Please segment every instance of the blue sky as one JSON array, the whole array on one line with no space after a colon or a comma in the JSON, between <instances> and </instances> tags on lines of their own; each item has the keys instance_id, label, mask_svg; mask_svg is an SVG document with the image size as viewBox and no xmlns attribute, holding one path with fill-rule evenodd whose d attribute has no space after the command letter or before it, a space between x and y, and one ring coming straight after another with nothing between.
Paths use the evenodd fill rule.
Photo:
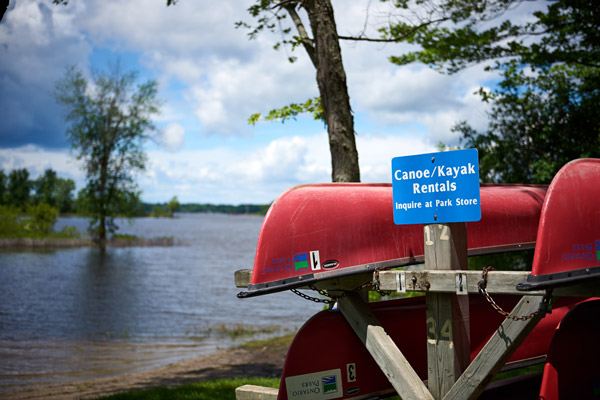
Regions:
<instances>
[{"instance_id":1,"label":"blue sky","mask_svg":"<svg viewBox=\"0 0 600 400\"><path fill-rule=\"evenodd\" d=\"M254 2L250 0L231 0L224 2L180 0L175 7L165 7L165 0L104 0L72 1L66 6L53 6L50 0L11 0L0 27L0 169L28 168L34 178L48 168L54 168L60 176L74 179L80 189L84 184L85 178L66 141L64 115L50 93L67 66L76 65L87 73L93 69L105 69L108 63L118 59L125 68L138 70L142 79L157 79L164 105L155 122L159 130L156 140L147 144L148 169L137 177L144 202L162 202L176 195L181 202L205 202L231 204L270 202L289 187L299 184L330 181L331 168L327 137L323 124L308 117L282 124L265 122L250 127L246 120L253 112L263 112L318 95L314 69L302 49L296 50L297 63L287 63L288 52L272 50L278 36L266 33L251 41L247 39L246 31L233 28L236 21L252 19L245 10ZM485 127L487 108L473 92L496 78L477 66L452 76L443 75L421 65L397 67L387 61L388 56L406 51L404 46L364 43L342 43L342 51L355 121L362 182L391 182L391 158L398 156L432 152L439 141L455 145L458 138L450 130L457 121L467 120L477 128ZM369 6L368 32L373 33L385 20L385 5L367 1L346 2L334 1L338 31L342 34L356 34L363 29Z\"/></svg>"}]
</instances>

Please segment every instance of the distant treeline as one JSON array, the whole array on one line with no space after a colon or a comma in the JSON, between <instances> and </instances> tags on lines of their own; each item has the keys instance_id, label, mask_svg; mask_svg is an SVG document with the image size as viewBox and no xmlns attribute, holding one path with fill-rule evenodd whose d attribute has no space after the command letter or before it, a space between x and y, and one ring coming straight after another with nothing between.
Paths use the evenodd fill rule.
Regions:
<instances>
[{"instance_id":1,"label":"distant treeline","mask_svg":"<svg viewBox=\"0 0 600 400\"><path fill-rule=\"evenodd\" d=\"M194 203L184 203L179 205L177 211L181 213L214 213L237 214L256 214L263 215L267 212L269 205L246 204L238 205L209 204L205 203L204 204ZM144 212L148 215L152 214L153 210L160 209L168 209L168 203L143 203Z\"/></svg>"},{"instance_id":2,"label":"distant treeline","mask_svg":"<svg viewBox=\"0 0 600 400\"><path fill-rule=\"evenodd\" d=\"M41 204L45 204L55 209L61 213L72 213L76 211L76 201L73 194L75 187L74 180L59 178L54 170L48 168L41 176L36 179L29 179L30 175L28 169L22 169L14 169L8 173L0 169L0 205L10 206L16 209L24 211L30 206L36 206Z\"/></svg>"},{"instance_id":3,"label":"distant treeline","mask_svg":"<svg viewBox=\"0 0 600 400\"><path fill-rule=\"evenodd\" d=\"M81 200L79 194L75 195L75 184L73 180L58 177L54 170L48 169L36 179L30 179L30 174L28 169L14 169L9 172L0 169L0 206L9 206L26 213L28 207L45 204L56 210L60 214L86 215L85 201ZM270 205L244 204L240 205L206 204L192 203L180 204L175 195L170 201L162 203L151 203L141 202L136 206L135 216L171 217L175 211L185 213L215 213L238 214L266 214Z\"/></svg>"}]
</instances>

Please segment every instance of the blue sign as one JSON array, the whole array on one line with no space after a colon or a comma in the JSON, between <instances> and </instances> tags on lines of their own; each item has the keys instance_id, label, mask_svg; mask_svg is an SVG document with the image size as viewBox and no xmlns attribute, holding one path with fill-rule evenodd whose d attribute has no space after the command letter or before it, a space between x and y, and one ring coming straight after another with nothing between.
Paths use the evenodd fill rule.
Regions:
<instances>
[{"instance_id":1,"label":"blue sign","mask_svg":"<svg viewBox=\"0 0 600 400\"><path fill-rule=\"evenodd\" d=\"M480 201L478 153L476 149L461 150L392 158L393 201L394 205L394 222L399 225L408 224L421 224L477 221L481 219L481 206Z\"/></svg>"}]
</instances>

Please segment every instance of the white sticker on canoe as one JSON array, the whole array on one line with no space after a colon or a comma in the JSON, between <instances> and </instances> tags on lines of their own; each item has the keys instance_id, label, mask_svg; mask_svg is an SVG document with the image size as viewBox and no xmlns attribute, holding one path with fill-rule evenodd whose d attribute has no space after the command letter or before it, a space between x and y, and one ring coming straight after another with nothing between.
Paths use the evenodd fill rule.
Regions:
<instances>
[{"instance_id":1,"label":"white sticker on canoe","mask_svg":"<svg viewBox=\"0 0 600 400\"><path fill-rule=\"evenodd\" d=\"M319 251L310 251L310 255L311 269L313 271L321 270Z\"/></svg>"},{"instance_id":2,"label":"white sticker on canoe","mask_svg":"<svg viewBox=\"0 0 600 400\"><path fill-rule=\"evenodd\" d=\"M348 363L350 364L346 364L347 372L347 382L356 382L356 367L355 363Z\"/></svg>"},{"instance_id":3,"label":"white sticker on canoe","mask_svg":"<svg viewBox=\"0 0 600 400\"><path fill-rule=\"evenodd\" d=\"M288 399L298 399L302 400L315 399L333 399L343 397L343 391L341 373L340 369L324 371L302 375L288 377L285 379L287 391Z\"/></svg>"}]
</instances>

